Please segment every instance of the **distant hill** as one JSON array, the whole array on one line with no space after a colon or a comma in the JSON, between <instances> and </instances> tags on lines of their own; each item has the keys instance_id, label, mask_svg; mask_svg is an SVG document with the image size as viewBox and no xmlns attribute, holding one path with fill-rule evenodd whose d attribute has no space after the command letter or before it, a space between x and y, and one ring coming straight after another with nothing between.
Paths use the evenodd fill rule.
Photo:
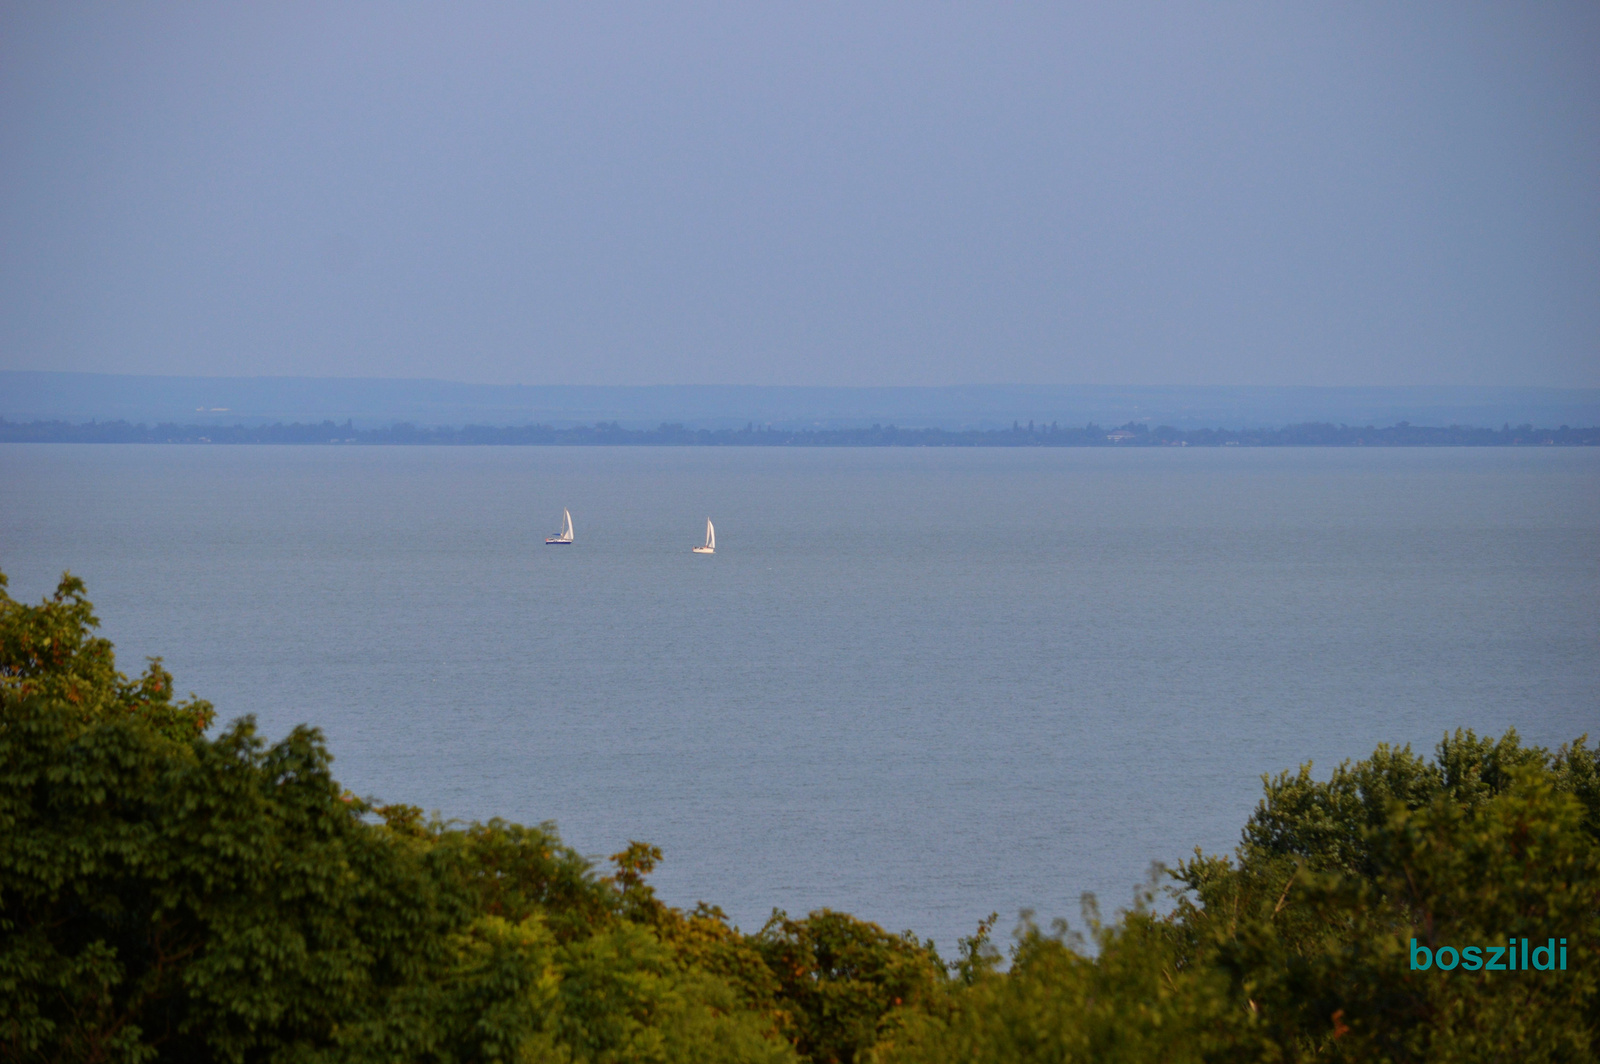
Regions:
<instances>
[{"instance_id":1,"label":"distant hill","mask_svg":"<svg viewBox=\"0 0 1600 1064\"><path fill-rule=\"evenodd\" d=\"M673 422L689 429L733 429L749 424L783 430L864 429L876 424L957 431L1006 429L1016 422L1068 426L1137 424L1192 429L1244 430L1314 423L1386 426L1406 422L1416 426L1600 425L1600 389L1468 387L1133 387L1040 385L850 388L759 386L642 386L634 387L495 385L411 379L281 377L173 377L0 370L0 417L11 423L115 421L206 426L339 423L370 430L406 423L422 427L543 425L563 429L605 422L636 430Z\"/></svg>"}]
</instances>

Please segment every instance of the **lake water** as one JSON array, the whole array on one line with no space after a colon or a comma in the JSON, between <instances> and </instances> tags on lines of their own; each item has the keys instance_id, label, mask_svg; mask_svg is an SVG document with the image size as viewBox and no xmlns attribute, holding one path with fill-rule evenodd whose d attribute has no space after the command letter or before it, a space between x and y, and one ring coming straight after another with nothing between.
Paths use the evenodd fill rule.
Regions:
<instances>
[{"instance_id":1,"label":"lake water","mask_svg":"<svg viewBox=\"0 0 1600 1064\"><path fill-rule=\"evenodd\" d=\"M38 599L65 567L82 576L127 670L160 653L185 689L214 701L223 720L251 712L274 739L300 721L322 727L350 789L460 817L552 821L580 851L602 856L642 838L666 850L656 882L671 903L716 902L751 929L776 905L797 913L827 905L952 945L989 911L1077 917L1079 892L1095 890L1108 910L1126 902L1152 862L1230 848L1260 794L1259 774L1365 755L1380 741L1431 748L1447 728L1506 729L1550 746L1600 728L1600 452L1581 450L1053 450L116 447L0 446L0 562L16 599ZM565 506L575 515L577 544L545 548ZM693 556L708 514L718 523L717 555Z\"/></svg>"}]
</instances>

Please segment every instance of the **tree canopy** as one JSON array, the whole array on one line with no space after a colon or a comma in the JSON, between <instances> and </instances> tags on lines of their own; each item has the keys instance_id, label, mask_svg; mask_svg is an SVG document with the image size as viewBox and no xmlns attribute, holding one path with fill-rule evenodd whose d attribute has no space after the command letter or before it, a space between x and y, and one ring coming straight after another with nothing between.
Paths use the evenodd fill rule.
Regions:
<instances>
[{"instance_id":1,"label":"tree canopy","mask_svg":"<svg viewBox=\"0 0 1600 1064\"><path fill-rule=\"evenodd\" d=\"M568 1062L1343 1061L1592 1060L1600 1030L1600 769L1585 738L1549 753L1516 737L1445 736L1431 759L1386 746L1318 781L1307 767L1271 778L1234 854L1184 860L1109 923L1087 905L1083 932L1023 918L1007 957L992 942L992 914L946 963L930 944L827 909L796 919L777 911L761 929L744 933L711 904L687 912L664 904L648 883L661 851L635 841L603 873L562 842L553 825L441 822L408 805L372 805L339 787L320 733L307 726L269 744L247 717L215 730L211 704L178 698L159 659L131 679L119 671L79 580L69 576L38 606L12 601L0 573L0 1058L17 1061L564 1061ZM1408 949L1501 943L1566 939L1567 969L1558 971L1413 970Z\"/></svg>"}]
</instances>

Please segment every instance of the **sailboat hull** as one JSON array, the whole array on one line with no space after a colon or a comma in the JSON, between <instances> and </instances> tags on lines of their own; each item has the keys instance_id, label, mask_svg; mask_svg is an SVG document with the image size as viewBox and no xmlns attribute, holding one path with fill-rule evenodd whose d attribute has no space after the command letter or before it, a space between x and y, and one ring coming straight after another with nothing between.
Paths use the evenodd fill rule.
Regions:
<instances>
[{"instance_id":1,"label":"sailboat hull","mask_svg":"<svg viewBox=\"0 0 1600 1064\"><path fill-rule=\"evenodd\" d=\"M714 554L714 547L701 546L692 548L692 553L705 554Z\"/></svg>"},{"instance_id":2,"label":"sailboat hull","mask_svg":"<svg viewBox=\"0 0 1600 1064\"><path fill-rule=\"evenodd\" d=\"M558 538L548 538L544 541L546 545L571 545L574 540Z\"/></svg>"}]
</instances>

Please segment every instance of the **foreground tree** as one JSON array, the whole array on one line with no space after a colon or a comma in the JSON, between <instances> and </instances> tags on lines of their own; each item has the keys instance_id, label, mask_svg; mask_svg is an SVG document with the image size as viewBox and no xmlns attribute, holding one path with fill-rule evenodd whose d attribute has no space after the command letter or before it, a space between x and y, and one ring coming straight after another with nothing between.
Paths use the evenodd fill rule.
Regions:
<instances>
[{"instance_id":1,"label":"foreground tree","mask_svg":"<svg viewBox=\"0 0 1600 1064\"><path fill-rule=\"evenodd\" d=\"M1315 1059L1464 1061L1501 1059L1512 1049L1525 1060L1588 1060L1600 1046L1600 853L1595 751L1580 739L1555 753L1521 745L1514 731L1495 741L1464 731L1442 740L1431 763L1403 750L1380 747L1369 760L1339 767L1325 784L1313 781L1307 768L1266 781L1266 793L1232 862L1198 857L1176 873L1189 890L1172 921L1185 940L1185 956L1221 965L1263 1018L1265 1037L1274 1051ZM1413 968L1412 943L1428 949L1502 945L1512 938L1538 945L1565 938L1569 967L1555 971Z\"/></svg>"},{"instance_id":2,"label":"foreground tree","mask_svg":"<svg viewBox=\"0 0 1600 1064\"><path fill-rule=\"evenodd\" d=\"M376 812L338 787L318 732L302 727L278 744L263 743L247 718L206 739L212 708L199 700L173 701L171 679L156 661L135 681L118 672L78 580L65 576L53 597L32 608L9 599L0 575L0 1056L17 1061L772 1060L793 1059L767 1018L742 1007L733 988L710 973L688 969L650 927L627 918L625 892L598 877L550 831L494 822L462 829L429 822L402 806Z\"/></svg>"},{"instance_id":3,"label":"foreground tree","mask_svg":"<svg viewBox=\"0 0 1600 1064\"><path fill-rule=\"evenodd\" d=\"M984 973L953 989L943 1009L908 1018L898 1039L877 1049L883 1061L1388 1061L1427 1062L1592 1060L1600 1049L1600 862L1595 750L1580 740L1555 753L1521 745L1514 732L1494 741L1462 731L1440 743L1433 761L1381 746L1370 759L1340 766L1326 783L1314 780L1308 767L1266 781L1266 795L1232 858L1197 856L1178 867L1167 913L1152 911L1153 892L1112 927L1089 920L1096 955L1086 956L1064 924L1048 935L1025 921L1007 974ZM1411 949L1503 945L1511 938L1538 946L1565 938L1565 971L1414 968Z\"/></svg>"},{"instance_id":4,"label":"foreground tree","mask_svg":"<svg viewBox=\"0 0 1600 1064\"><path fill-rule=\"evenodd\" d=\"M158 660L132 680L118 671L79 582L69 576L37 607L11 601L0 573L0 1058L9 1061L341 1061L772 1062L1461 1061L1594 1059L1600 1049L1600 788L1596 751L1582 739L1551 754L1516 737L1446 736L1431 760L1386 747L1318 782L1307 768L1266 780L1266 793L1231 857L1197 855L1110 924L1086 907L1087 941L1059 922L1047 933L1025 917L1004 971L986 919L947 969L929 944L826 909L796 920L778 911L758 933L744 934L711 905L687 913L662 903L647 882L661 852L635 841L602 878L547 825L442 823L407 805L369 806L337 785L320 734L306 727L268 745L247 718L210 737L211 705L177 698ZM1514 971L1418 964L1413 957L1508 941L1565 939L1564 969Z\"/></svg>"}]
</instances>

